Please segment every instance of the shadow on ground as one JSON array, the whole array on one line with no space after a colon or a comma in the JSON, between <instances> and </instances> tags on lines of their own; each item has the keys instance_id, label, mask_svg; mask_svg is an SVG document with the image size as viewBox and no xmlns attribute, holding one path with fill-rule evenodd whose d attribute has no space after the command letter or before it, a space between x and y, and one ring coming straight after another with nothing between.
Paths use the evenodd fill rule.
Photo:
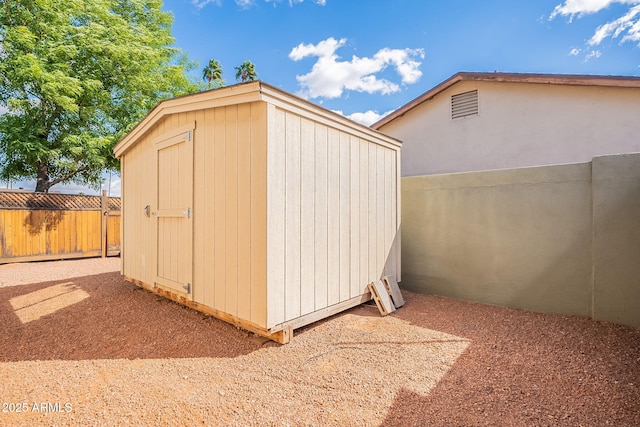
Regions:
<instances>
[{"instance_id":1,"label":"shadow on ground","mask_svg":"<svg viewBox=\"0 0 640 427\"><path fill-rule=\"evenodd\" d=\"M118 272L114 272L63 280L0 288L0 323L4 332L0 335L0 361L60 360L181 358L214 357L228 358L247 354L264 346L266 341L226 323L175 303L138 287L124 280Z\"/></svg>"},{"instance_id":2,"label":"shadow on ground","mask_svg":"<svg viewBox=\"0 0 640 427\"><path fill-rule=\"evenodd\" d=\"M469 339L471 344L430 392L426 396L407 389L399 390L381 426L436 426L517 425L581 426L594 425L640 426L640 329L576 316L536 313L405 292L408 304L393 315L416 325Z\"/></svg>"},{"instance_id":3,"label":"shadow on ground","mask_svg":"<svg viewBox=\"0 0 640 427\"><path fill-rule=\"evenodd\" d=\"M382 426L522 425L585 426L597 425L640 426L640 329L573 316L545 314L464 302L404 291L406 305L390 316L401 321L390 322L367 333L379 315L373 306L362 305L339 315L345 323L338 335L326 337L329 350L309 356L294 351L295 347L281 347L284 363L277 363L278 368L290 369L291 355L302 359L301 367L321 362L335 371L317 370L320 380L335 381L337 365L349 373L352 366L341 366L340 351L361 351L364 359L371 355L360 347L368 343L378 350L381 342L394 344L376 362L394 364L395 368L411 372L417 362L409 353L424 343L424 351L437 348L439 341L420 339L425 330L448 334L469 344L433 387L424 393L407 386L397 391L389 409L384 411ZM272 344L225 323L151 293L123 280L117 271L85 277L0 288L0 362L51 360L210 358L230 358L245 355ZM397 323L416 325L416 340L405 334L411 345L395 344L393 326ZM294 339L322 329L333 317L296 331ZM250 368L260 372L263 364L255 363ZM243 383L242 394L250 386L258 385ZM433 350L433 358L443 357L437 350ZM294 379L285 381L287 385L297 383ZM384 341L376 337L389 334Z\"/></svg>"}]
</instances>

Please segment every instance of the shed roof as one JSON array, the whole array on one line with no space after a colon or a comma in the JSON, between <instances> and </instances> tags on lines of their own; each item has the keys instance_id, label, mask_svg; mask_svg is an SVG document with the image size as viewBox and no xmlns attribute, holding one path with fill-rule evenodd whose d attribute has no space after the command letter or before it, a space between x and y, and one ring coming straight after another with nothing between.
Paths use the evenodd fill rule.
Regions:
<instances>
[{"instance_id":1,"label":"shed roof","mask_svg":"<svg viewBox=\"0 0 640 427\"><path fill-rule=\"evenodd\" d=\"M33 192L5 190L0 192L0 209L17 209L40 210L101 210L101 196L74 195L70 194L44 193L35 193ZM109 210L121 210L121 201L119 197L108 197Z\"/></svg>"},{"instance_id":2,"label":"shed roof","mask_svg":"<svg viewBox=\"0 0 640 427\"><path fill-rule=\"evenodd\" d=\"M263 101L298 112L304 115L310 113L320 116L322 120L335 126L347 127L358 131L360 134L399 146L402 145L400 141L349 119L339 114L261 81L254 81L205 91L161 101L113 148L116 157L120 157L157 122L163 117L171 114L250 102Z\"/></svg>"},{"instance_id":3,"label":"shed roof","mask_svg":"<svg viewBox=\"0 0 640 427\"><path fill-rule=\"evenodd\" d=\"M376 130L402 116L409 111L423 103L430 100L445 90L462 81L473 81L542 84L585 86L595 86L640 88L640 77L626 76L573 75L557 74L549 74L481 72L459 72L391 113L372 125L371 128Z\"/></svg>"}]
</instances>

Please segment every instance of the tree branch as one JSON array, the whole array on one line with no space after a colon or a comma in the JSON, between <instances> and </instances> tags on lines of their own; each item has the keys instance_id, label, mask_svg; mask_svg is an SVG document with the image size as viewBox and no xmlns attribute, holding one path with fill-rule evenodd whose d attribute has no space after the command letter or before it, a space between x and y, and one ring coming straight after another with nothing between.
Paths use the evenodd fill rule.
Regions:
<instances>
[{"instance_id":1,"label":"tree branch","mask_svg":"<svg viewBox=\"0 0 640 427\"><path fill-rule=\"evenodd\" d=\"M88 165L78 169L74 171L61 176L49 182L49 188L57 184L73 177L80 173L84 172L90 169Z\"/></svg>"}]
</instances>

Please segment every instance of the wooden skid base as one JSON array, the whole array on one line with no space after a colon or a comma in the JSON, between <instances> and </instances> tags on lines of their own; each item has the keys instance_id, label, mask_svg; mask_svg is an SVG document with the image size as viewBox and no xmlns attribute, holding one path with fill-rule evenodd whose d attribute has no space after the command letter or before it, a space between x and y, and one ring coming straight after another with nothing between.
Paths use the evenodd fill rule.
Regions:
<instances>
[{"instance_id":1,"label":"wooden skid base","mask_svg":"<svg viewBox=\"0 0 640 427\"><path fill-rule=\"evenodd\" d=\"M275 329L280 329L286 326L296 329L310 324L315 322L332 316L371 300L372 298L370 292L366 292L366 293L350 299L316 311L306 315L301 316L297 318L282 324L275 325Z\"/></svg>"},{"instance_id":2,"label":"wooden skid base","mask_svg":"<svg viewBox=\"0 0 640 427\"><path fill-rule=\"evenodd\" d=\"M229 314L196 302L192 301L188 298L162 288L153 286L124 275L125 280L133 283L145 289L198 311L212 316L243 329L261 336L265 337L281 344L286 344L290 342L293 336L293 328L288 326L276 331L266 329L253 323Z\"/></svg>"}]
</instances>

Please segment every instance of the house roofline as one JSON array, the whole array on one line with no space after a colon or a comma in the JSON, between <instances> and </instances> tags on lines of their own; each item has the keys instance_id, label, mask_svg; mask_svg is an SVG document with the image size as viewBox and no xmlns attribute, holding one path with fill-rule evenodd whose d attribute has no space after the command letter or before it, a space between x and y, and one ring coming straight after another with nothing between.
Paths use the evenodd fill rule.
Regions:
<instances>
[{"instance_id":1,"label":"house roofline","mask_svg":"<svg viewBox=\"0 0 640 427\"><path fill-rule=\"evenodd\" d=\"M541 84L588 86L623 87L640 88L640 77L630 76L577 75L563 74L506 73L490 72L459 72L381 119L369 127L376 130L402 116L412 109L429 100L461 81L474 81Z\"/></svg>"}]
</instances>

